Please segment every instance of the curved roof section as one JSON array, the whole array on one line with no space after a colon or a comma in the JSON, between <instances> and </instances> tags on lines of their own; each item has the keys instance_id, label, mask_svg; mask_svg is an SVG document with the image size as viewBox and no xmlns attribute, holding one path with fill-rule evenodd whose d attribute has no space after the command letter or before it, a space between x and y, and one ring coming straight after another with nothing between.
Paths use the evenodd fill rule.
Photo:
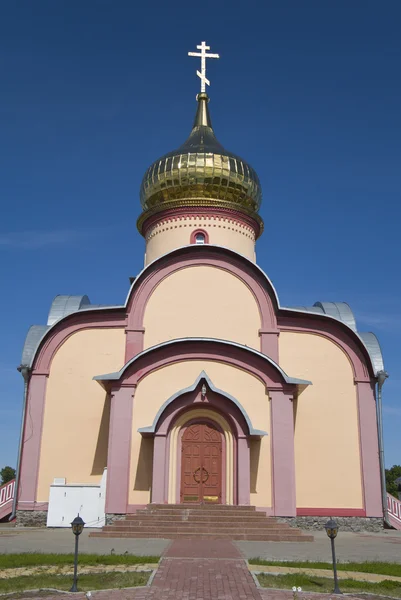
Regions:
<instances>
[{"instance_id":1,"label":"curved roof section","mask_svg":"<svg viewBox=\"0 0 401 600\"><path fill-rule=\"evenodd\" d=\"M131 359L117 372L94 376L93 379L97 381L117 381L123 376L125 372L131 365L142 357L158 349L177 344L181 342L194 342L198 343L213 342L226 346L236 347L258 356L270 364L280 375L286 384L301 385L312 385L311 381L289 377L280 366L268 356L254 349L235 342L211 338L188 337L186 338L180 338L164 342L151 347L141 352Z\"/></svg>"},{"instance_id":2,"label":"curved roof section","mask_svg":"<svg viewBox=\"0 0 401 600\"><path fill-rule=\"evenodd\" d=\"M267 432L255 429L252 424L251 420L246 411L239 401L230 394L215 387L205 371L203 370L192 385L177 392L167 399L159 409L155 417L151 426L138 429L138 432L145 436L153 435L156 431L157 424L163 413L169 405L181 395L194 391L201 382L204 380L212 391L225 397L235 404L241 413L248 427L249 435L260 438L261 437L267 435Z\"/></svg>"},{"instance_id":3,"label":"curved roof section","mask_svg":"<svg viewBox=\"0 0 401 600\"><path fill-rule=\"evenodd\" d=\"M22 356L21 361L21 365L26 366L30 366L31 364L37 348L42 338L50 327L45 325L32 325L29 329L26 336L23 348Z\"/></svg>"},{"instance_id":4,"label":"curved roof section","mask_svg":"<svg viewBox=\"0 0 401 600\"><path fill-rule=\"evenodd\" d=\"M52 302L48 316L47 325L50 326L60 319L68 315L78 311L85 307L90 306L90 301L87 295L57 295Z\"/></svg>"},{"instance_id":5,"label":"curved roof section","mask_svg":"<svg viewBox=\"0 0 401 600\"><path fill-rule=\"evenodd\" d=\"M311 307L306 306L284 307L280 305L278 295L272 282L263 270L256 264L233 250L218 245L208 244L207 246L197 245L187 245L171 251L159 257L144 268L132 282L124 304L120 305L95 305L91 304L88 296L58 296L53 300L48 319L48 326L42 325L31 326L36 329L36 334L28 332L24 348L22 366L31 367L40 343L50 329L59 321L71 314L87 310L126 308L134 288L138 286L142 277L151 270L153 266L169 256L171 257L188 251L195 252L202 252L206 250L222 251L240 258L261 274L269 286L277 309L305 313L313 313L323 315L327 318L332 318L341 322L355 333L366 349L371 360L372 368L376 375L383 367L383 357L376 336L372 334L357 332L355 318L349 305L343 302L317 302ZM37 332L42 331L41 337ZM34 348L34 340L36 340L36 345ZM382 368L378 369L379 364Z\"/></svg>"}]
</instances>

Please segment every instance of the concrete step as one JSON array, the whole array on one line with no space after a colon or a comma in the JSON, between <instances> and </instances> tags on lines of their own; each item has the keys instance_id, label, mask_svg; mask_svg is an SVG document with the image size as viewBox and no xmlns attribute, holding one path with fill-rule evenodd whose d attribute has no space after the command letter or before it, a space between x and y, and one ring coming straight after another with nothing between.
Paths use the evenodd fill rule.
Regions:
<instances>
[{"instance_id":1,"label":"concrete step","mask_svg":"<svg viewBox=\"0 0 401 600\"><path fill-rule=\"evenodd\" d=\"M242 533L249 534L259 533L266 535L286 535L288 534L297 537L302 536L302 533L295 530L283 530L285 531L269 528L260 528L242 527L234 529L222 527L200 529L195 527L148 527L144 528L142 527L122 529L111 526L108 526L103 529L104 532L111 533L124 533L133 534L142 532L146 532L151 538L153 533L162 534L166 534L165 538L179 533L194 534L205 534L212 535L227 534L234 535Z\"/></svg>"},{"instance_id":2,"label":"concrete step","mask_svg":"<svg viewBox=\"0 0 401 600\"><path fill-rule=\"evenodd\" d=\"M250 522L254 523L265 522L273 524L278 522L274 518L261 515L245 516L231 516L223 515L219 516L213 515L202 515L192 514L188 515L184 514L168 515L161 515L158 513L151 515L135 513L137 514L127 515L125 522L136 522L139 520L144 523L157 521L164 522L183 522L210 523L228 522L233 523Z\"/></svg>"},{"instance_id":3,"label":"concrete step","mask_svg":"<svg viewBox=\"0 0 401 600\"><path fill-rule=\"evenodd\" d=\"M149 510L138 510L134 513L126 516L128 518L145 515L152 516L158 515L163 516L176 516L180 515L206 517L220 518L224 517L233 518L239 517L240 518L249 518L261 517L268 518L264 512L251 511L248 513L244 511L215 511L203 509L204 510L181 509L181 511L167 509Z\"/></svg>"},{"instance_id":4,"label":"concrete step","mask_svg":"<svg viewBox=\"0 0 401 600\"><path fill-rule=\"evenodd\" d=\"M214 504L213 503L197 504L187 503L189 504L151 504L147 506L145 510L157 510L162 509L177 510L181 511L185 509L190 508L194 510L213 510L218 511L222 510L233 511L250 511L255 512L257 507L250 505L236 505Z\"/></svg>"},{"instance_id":5,"label":"concrete step","mask_svg":"<svg viewBox=\"0 0 401 600\"><path fill-rule=\"evenodd\" d=\"M117 530L135 528L140 527L144 529L150 529L171 527L178 528L194 528L200 531L204 529L208 530L223 527L228 529L249 528L257 528L283 530L293 530L289 525L285 524L259 521L255 522L248 521L238 522L232 522L218 521L210 523L201 523L194 521L171 521L157 520L144 522L139 519L137 520L126 521L124 520L118 521L106 526Z\"/></svg>"},{"instance_id":6,"label":"concrete step","mask_svg":"<svg viewBox=\"0 0 401 600\"><path fill-rule=\"evenodd\" d=\"M101 531L97 532L92 532L89 536L100 538L148 538L179 539L185 538L188 539L225 539L238 540L261 541L292 542L307 542L315 540L312 535L294 535L293 533L285 534L242 533L218 533L220 534L212 533L176 533L172 536L164 532L150 534L142 531L133 533L129 532L112 532Z\"/></svg>"}]
</instances>

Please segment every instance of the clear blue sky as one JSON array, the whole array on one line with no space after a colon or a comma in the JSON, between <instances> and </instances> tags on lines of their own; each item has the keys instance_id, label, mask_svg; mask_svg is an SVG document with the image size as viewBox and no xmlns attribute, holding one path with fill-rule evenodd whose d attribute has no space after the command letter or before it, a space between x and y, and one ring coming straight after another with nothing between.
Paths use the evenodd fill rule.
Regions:
<instances>
[{"instance_id":1,"label":"clear blue sky","mask_svg":"<svg viewBox=\"0 0 401 600\"><path fill-rule=\"evenodd\" d=\"M284 0L249 2L92 0L73 2L66 0L5 0L0 6L0 73L1 189L0 252L1 299L0 388L0 465L15 465L23 390L22 379L16 369L29 325L45 323L51 301L56 294L88 294L93 303L118 304L125 300L129 276L137 274L143 264L144 242L135 229L140 208L138 194L142 174L154 159L185 141L195 112L198 60L186 56L203 39L222 57L209 66L212 120L219 140L229 149L247 159L258 170L264 193L262 212L266 231L258 243L258 261L276 285L282 305L309 305L318 300L349 301L361 330L372 330L379 336L390 376L384 388L385 448L387 466L401 462L401 372L400 234L401 212L401 1L357 0Z\"/></svg>"}]
</instances>

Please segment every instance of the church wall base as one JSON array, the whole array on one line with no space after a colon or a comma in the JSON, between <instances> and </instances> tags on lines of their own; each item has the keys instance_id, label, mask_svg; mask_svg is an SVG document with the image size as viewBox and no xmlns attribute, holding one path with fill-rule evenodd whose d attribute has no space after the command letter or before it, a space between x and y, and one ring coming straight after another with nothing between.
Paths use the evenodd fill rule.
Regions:
<instances>
[{"instance_id":1,"label":"church wall base","mask_svg":"<svg viewBox=\"0 0 401 600\"><path fill-rule=\"evenodd\" d=\"M337 521L339 527L339 531L354 532L362 532L366 531L371 532L379 532L383 530L384 526L384 522L382 518L378 517L336 517L334 514L333 518ZM329 519L329 517L299 516L297 517L278 517L277 521L284 522L295 527L306 530L319 530L324 531L324 525Z\"/></svg>"},{"instance_id":2,"label":"church wall base","mask_svg":"<svg viewBox=\"0 0 401 600\"><path fill-rule=\"evenodd\" d=\"M29 510L18 510L16 514L16 527L46 527L47 521L47 511Z\"/></svg>"},{"instance_id":3,"label":"church wall base","mask_svg":"<svg viewBox=\"0 0 401 600\"><path fill-rule=\"evenodd\" d=\"M105 517L105 521L106 525L111 525L115 522L120 520L124 520L126 518L126 514L106 513Z\"/></svg>"}]
</instances>

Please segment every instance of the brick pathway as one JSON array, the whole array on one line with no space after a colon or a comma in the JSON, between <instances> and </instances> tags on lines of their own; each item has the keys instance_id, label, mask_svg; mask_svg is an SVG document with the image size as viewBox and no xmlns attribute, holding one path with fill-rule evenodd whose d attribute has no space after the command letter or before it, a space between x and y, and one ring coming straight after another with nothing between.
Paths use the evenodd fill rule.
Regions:
<instances>
[{"instance_id":1,"label":"brick pathway","mask_svg":"<svg viewBox=\"0 0 401 600\"><path fill-rule=\"evenodd\" d=\"M227 540L189 540L181 539L173 542L166 550L150 587L135 588L123 590L113 590L101 592L92 592L92 600L252 600L292 600L292 592L285 590L264 590L257 587L245 561L241 556L237 547ZM66 594L39 596L26 595L17 597L21 600L43 597L49 600L60 600L66 597ZM331 595L313 594L313 600L329 600ZM82 600L86 598L84 593L74 593L73 599ZM298 600L305 600L311 597L310 593L301 593ZM349 595L348 600L353 600Z\"/></svg>"}]
</instances>

